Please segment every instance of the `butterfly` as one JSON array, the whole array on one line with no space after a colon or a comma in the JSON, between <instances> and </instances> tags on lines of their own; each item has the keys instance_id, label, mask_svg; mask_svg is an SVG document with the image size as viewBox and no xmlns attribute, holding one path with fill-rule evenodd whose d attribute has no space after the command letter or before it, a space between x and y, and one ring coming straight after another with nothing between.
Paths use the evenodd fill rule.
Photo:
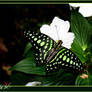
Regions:
<instances>
[{"instance_id":1,"label":"butterfly","mask_svg":"<svg viewBox=\"0 0 92 92\"><path fill-rule=\"evenodd\" d=\"M42 33L28 30L25 30L24 32L24 36L26 37L29 42L31 42L32 45L34 50L35 56L35 61L38 67L39 66L45 64L46 67L45 68L47 74L51 72L53 72L57 71L62 68L67 68L75 70L79 72L84 70L83 64L82 63L78 57L69 49L63 46L62 47L62 42L60 39L57 44L53 39L46 35Z\"/></svg>"}]
</instances>

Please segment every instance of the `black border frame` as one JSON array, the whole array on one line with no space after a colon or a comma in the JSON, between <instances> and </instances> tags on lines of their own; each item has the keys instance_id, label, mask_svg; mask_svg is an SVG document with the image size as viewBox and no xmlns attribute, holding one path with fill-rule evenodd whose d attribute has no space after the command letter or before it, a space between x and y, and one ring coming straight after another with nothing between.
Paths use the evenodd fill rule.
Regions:
<instances>
[{"instance_id":1,"label":"black border frame","mask_svg":"<svg viewBox=\"0 0 92 92\"><path fill-rule=\"evenodd\" d=\"M18 92L22 91L20 92L24 91L22 92L26 91L24 92L29 91L33 92L31 91L35 92L40 91L46 92L49 91L47 92L51 91L49 92L54 91L54 92L61 91L68 92L69 91L80 92L84 91L82 92L86 91L84 92L91 91L92 92L92 87L91 86L87 87L87 86L82 87L70 86L51 86L47 87L45 86L39 87L41 86L37 87L33 87L19 86L8 86L8 88L6 89L1 89L3 90L0 89L1 92L5 92L3 91L8 92L12 92L10 91L14 92L18 91L16 92L20 91ZM3 4L62 4L65 3L63 4L72 3L92 3L92 0L0 0L0 5Z\"/></svg>"}]
</instances>

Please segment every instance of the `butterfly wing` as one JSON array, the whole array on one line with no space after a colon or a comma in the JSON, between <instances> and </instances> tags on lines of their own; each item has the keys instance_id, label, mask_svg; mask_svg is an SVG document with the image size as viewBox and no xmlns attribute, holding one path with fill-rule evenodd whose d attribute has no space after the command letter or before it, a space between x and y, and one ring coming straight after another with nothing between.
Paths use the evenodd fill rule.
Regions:
<instances>
[{"instance_id":1,"label":"butterfly wing","mask_svg":"<svg viewBox=\"0 0 92 92\"><path fill-rule=\"evenodd\" d=\"M50 63L49 61L46 65L46 69L47 73L53 72L62 68L66 68L65 69L67 68L78 71L79 73L79 71L83 71L83 65L77 56L70 50L64 47L60 47L62 48L59 48L58 52L56 53L57 54L52 57L54 58L51 58Z\"/></svg>"},{"instance_id":2,"label":"butterfly wing","mask_svg":"<svg viewBox=\"0 0 92 92\"><path fill-rule=\"evenodd\" d=\"M56 42L46 35L39 32L38 34L38 32L24 31L24 34L26 38L30 41L34 49L35 54L34 52L35 56L35 60L37 65L40 65L44 63L45 61L45 57L46 59L47 54L50 50L50 49L54 48L54 47L56 43Z\"/></svg>"}]
</instances>

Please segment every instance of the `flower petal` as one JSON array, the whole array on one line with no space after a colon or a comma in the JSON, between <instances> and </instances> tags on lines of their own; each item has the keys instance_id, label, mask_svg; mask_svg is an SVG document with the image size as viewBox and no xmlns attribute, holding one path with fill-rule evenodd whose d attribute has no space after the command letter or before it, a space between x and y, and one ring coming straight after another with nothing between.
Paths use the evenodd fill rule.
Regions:
<instances>
[{"instance_id":1,"label":"flower petal","mask_svg":"<svg viewBox=\"0 0 92 92\"><path fill-rule=\"evenodd\" d=\"M41 82L33 81L35 82L29 82L24 86L34 86L41 85Z\"/></svg>"},{"instance_id":2,"label":"flower petal","mask_svg":"<svg viewBox=\"0 0 92 92\"><path fill-rule=\"evenodd\" d=\"M52 24L57 27L57 33L59 31L63 33L64 33L68 32L70 27L70 23L67 21L63 21L65 20L60 19L57 17L55 17L52 22L51 24Z\"/></svg>"},{"instance_id":3,"label":"flower petal","mask_svg":"<svg viewBox=\"0 0 92 92\"><path fill-rule=\"evenodd\" d=\"M92 16L92 4L90 3L85 3L87 4L83 3L69 3L70 6L75 7L80 7L79 10L80 13L85 17L87 17Z\"/></svg>"},{"instance_id":4,"label":"flower petal","mask_svg":"<svg viewBox=\"0 0 92 92\"><path fill-rule=\"evenodd\" d=\"M57 36L55 29L55 28L52 24L51 28L49 25L43 25L40 29L41 33L42 33L50 37L55 41L58 39Z\"/></svg>"},{"instance_id":5,"label":"flower petal","mask_svg":"<svg viewBox=\"0 0 92 92\"><path fill-rule=\"evenodd\" d=\"M65 38L64 34L68 33L70 26L69 22L67 21L63 21L65 20L60 19L57 17L56 16L53 20L54 21L50 24L55 26L53 27L56 27L56 33L58 37L58 40L62 40L63 42L63 39L62 39L64 35Z\"/></svg>"},{"instance_id":6,"label":"flower petal","mask_svg":"<svg viewBox=\"0 0 92 92\"><path fill-rule=\"evenodd\" d=\"M71 44L73 43L74 38L74 34L72 32L68 32L70 27L70 23L67 21L63 21L65 20L60 19L57 17L55 17L49 27L49 25L44 25L40 28L41 32L42 33L43 33L50 37L54 40L57 41L58 40L62 40L63 44L63 46L67 48L71 48Z\"/></svg>"},{"instance_id":7,"label":"flower petal","mask_svg":"<svg viewBox=\"0 0 92 92\"><path fill-rule=\"evenodd\" d=\"M62 36L63 44L62 45L67 48L70 49L71 48L71 44L72 44L75 37L74 34L70 32L71 33L64 34L63 38Z\"/></svg>"},{"instance_id":8,"label":"flower petal","mask_svg":"<svg viewBox=\"0 0 92 92\"><path fill-rule=\"evenodd\" d=\"M92 4L90 5L91 4L80 7L79 12L85 17L87 17L92 16Z\"/></svg>"}]
</instances>

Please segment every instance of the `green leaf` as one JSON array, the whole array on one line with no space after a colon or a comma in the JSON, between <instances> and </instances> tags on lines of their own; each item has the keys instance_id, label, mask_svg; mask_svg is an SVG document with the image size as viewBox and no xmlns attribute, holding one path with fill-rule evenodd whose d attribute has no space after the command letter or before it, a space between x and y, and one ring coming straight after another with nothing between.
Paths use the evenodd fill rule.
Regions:
<instances>
[{"instance_id":1,"label":"green leaf","mask_svg":"<svg viewBox=\"0 0 92 92\"><path fill-rule=\"evenodd\" d=\"M73 51L76 55L77 57L78 55L79 59L83 62L81 63L84 63L88 60L86 59L88 58L84 57L84 53L81 47L79 46L81 45L77 45L79 44L75 41L77 40L75 40L72 45L72 49Z\"/></svg>"},{"instance_id":2,"label":"green leaf","mask_svg":"<svg viewBox=\"0 0 92 92\"><path fill-rule=\"evenodd\" d=\"M44 66L37 67L34 60L30 57L25 59L24 59L12 67L10 70L14 71L14 70L26 73L31 74L41 75L45 75L45 70Z\"/></svg>"},{"instance_id":3,"label":"green leaf","mask_svg":"<svg viewBox=\"0 0 92 92\"><path fill-rule=\"evenodd\" d=\"M23 85L27 84L30 80L30 78L33 78L27 74L21 72L15 71L11 73L13 74L10 76L10 79L11 85Z\"/></svg>"},{"instance_id":4,"label":"green leaf","mask_svg":"<svg viewBox=\"0 0 92 92\"><path fill-rule=\"evenodd\" d=\"M61 69L57 72L55 72L57 73L49 76L44 77L42 81L43 85L47 86L54 85L73 85L75 81L75 78L73 74L65 71L64 69Z\"/></svg>"},{"instance_id":5,"label":"green leaf","mask_svg":"<svg viewBox=\"0 0 92 92\"><path fill-rule=\"evenodd\" d=\"M88 64L88 71L91 76L92 74L92 62Z\"/></svg>"},{"instance_id":6,"label":"green leaf","mask_svg":"<svg viewBox=\"0 0 92 92\"><path fill-rule=\"evenodd\" d=\"M30 42L28 43L27 44L24 51L24 56L28 56L29 52L32 47L31 43Z\"/></svg>"},{"instance_id":7,"label":"green leaf","mask_svg":"<svg viewBox=\"0 0 92 92\"><path fill-rule=\"evenodd\" d=\"M87 18L87 19L89 23L91 26L92 28L92 16L88 17Z\"/></svg>"},{"instance_id":8,"label":"green leaf","mask_svg":"<svg viewBox=\"0 0 92 92\"><path fill-rule=\"evenodd\" d=\"M33 51L31 43L27 43L27 44L24 51L24 55L23 56L27 58L29 57L34 58L34 51Z\"/></svg>"},{"instance_id":9,"label":"green leaf","mask_svg":"<svg viewBox=\"0 0 92 92\"><path fill-rule=\"evenodd\" d=\"M71 30L75 35L74 43L72 45L72 49L75 53L80 59L83 63L87 61L87 57L85 57L86 55L84 53L85 51L88 47L90 43L90 37L91 37L90 33L91 29L90 25L86 19L87 18L84 18L81 14L76 11L72 11L71 16Z\"/></svg>"},{"instance_id":10,"label":"green leaf","mask_svg":"<svg viewBox=\"0 0 92 92\"><path fill-rule=\"evenodd\" d=\"M76 11L73 11L71 14L71 29L73 33L74 31L74 33L76 37L77 38L75 38L78 43L80 46L84 46L85 48L82 49L85 49L88 44L89 44L90 36L90 32L91 28L89 23L88 23L87 19L82 16L81 14Z\"/></svg>"},{"instance_id":11,"label":"green leaf","mask_svg":"<svg viewBox=\"0 0 92 92\"><path fill-rule=\"evenodd\" d=\"M81 85L85 86L83 85L88 86L92 85L92 77L90 75L88 78L84 79L79 76L81 75L79 75L76 80L75 85L80 86L80 85L83 86Z\"/></svg>"},{"instance_id":12,"label":"green leaf","mask_svg":"<svg viewBox=\"0 0 92 92\"><path fill-rule=\"evenodd\" d=\"M77 86L84 85L88 86L92 85L92 63L90 63L86 66L88 66L87 70L88 72L88 78L84 79L79 76L81 75L78 76L75 83ZM84 73L87 74L87 72Z\"/></svg>"},{"instance_id":13,"label":"green leaf","mask_svg":"<svg viewBox=\"0 0 92 92\"><path fill-rule=\"evenodd\" d=\"M56 85L72 85L73 81L74 83L74 78L73 74L69 73L64 73L61 77L57 79Z\"/></svg>"}]
</instances>

